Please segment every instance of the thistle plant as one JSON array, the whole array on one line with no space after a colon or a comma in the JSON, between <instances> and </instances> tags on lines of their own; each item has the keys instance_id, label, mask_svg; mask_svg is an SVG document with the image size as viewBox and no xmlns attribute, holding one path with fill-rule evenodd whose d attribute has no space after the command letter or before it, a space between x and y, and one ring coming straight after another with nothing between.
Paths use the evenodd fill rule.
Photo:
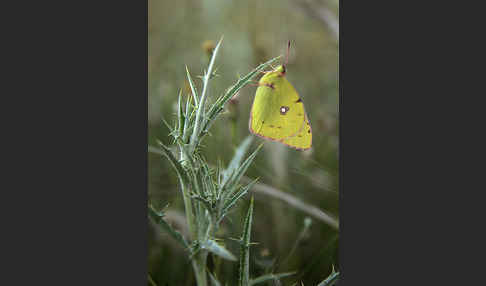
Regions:
<instances>
[{"instance_id":1,"label":"thistle plant","mask_svg":"<svg viewBox=\"0 0 486 286\"><path fill-rule=\"evenodd\" d=\"M206 160L201 151L201 143L215 121L223 111L226 103L268 66L278 60L279 56L260 65L244 76L211 103L209 99L209 84L215 75L215 62L221 43L221 39L214 49L208 68L202 77L202 90L200 94L186 66L186 71L191 93L183 103L183 93L179 93L177 109L177 119L173 127L164 121L169 129L174 148L165 145L159 141L159 146L149 146L149 151L165 156L174 168L177 174L183 200L190 237L185 237L164 220L164 211L157 211L150 204L148 211L150 217L157 223L186 250L192 264L198 286L208 286L208 276L212 285L222 285L208 269L207 264L208 255L212 255L228 261L237 261L236 256L218 242L221 238L216 237L217 231L223 219L249 191L256 182L252 181L247 184L242 184L240 180L255 158L262 145L258 146L248 157L244 158L252 142L252 137L248 137L239 145L232 159L225 169L220 163L217 167L211 167ZM289 275L287 274L269 274L253 279L249 278L249 263L250 235L253 211L253 197L243 227L243 233L240 240L240 261L239 286L247 286Z\"/></svg>"}]
</instances>

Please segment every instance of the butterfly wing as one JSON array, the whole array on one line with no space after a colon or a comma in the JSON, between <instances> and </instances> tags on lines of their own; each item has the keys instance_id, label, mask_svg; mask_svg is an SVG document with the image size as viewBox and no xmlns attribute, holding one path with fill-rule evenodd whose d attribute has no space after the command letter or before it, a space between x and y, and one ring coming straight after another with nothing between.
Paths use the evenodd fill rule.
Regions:
<instances>
[{"instance_id":1,"label":"butterfly wing","mask_svg":"<svg viewBox=\"0 0 486 286\"><path fill-rule=\"evenodd\" d=\"M277 141L281 141L296 135L304 128L305 120L306 116L302 102L297 92L286 78L278 72L271 72L262 77L257 89L250 116L250 131L255 134L264 138Z\"/></svg>"},{"instance_id":2,"label":"butterfly wing","mask_svg":"<svg viewBox=\"0 0 486 286\"><path fill-rule=\"evenodd\" d=\"M289 137L280 142L282 142L282 143L299 150L306 150L312 147L312 131L309 120L308 119L306 115L304 126L298 133L294 136Z\"/></svg>"}]
</instances>

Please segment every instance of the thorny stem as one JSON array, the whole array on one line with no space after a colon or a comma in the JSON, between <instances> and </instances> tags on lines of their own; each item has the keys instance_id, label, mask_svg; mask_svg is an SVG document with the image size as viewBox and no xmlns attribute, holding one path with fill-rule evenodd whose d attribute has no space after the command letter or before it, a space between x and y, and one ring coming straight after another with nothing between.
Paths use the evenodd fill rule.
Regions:
<instances>
[{"instance_id":1,"label":"thorny stem","mask_svg":"<svg viewBox=\"0 0 486 286\"><path fill-rule=\"evenodd\" d=\"M197 286L207 286L207 276L206 271L207 257L208 253L207 250L200 249L198 253L193 257L192 263L196 279ZM196 221L193 211L192 207L192 203L187 186L181 181L182 190L185 209L187 215L186 216L190 234L193 240L199 240L198 233L199 231L195 223ZM184 152L181 152L181 157L183 162L186 162L186 156Z\"/></svg>"}]
</instances>

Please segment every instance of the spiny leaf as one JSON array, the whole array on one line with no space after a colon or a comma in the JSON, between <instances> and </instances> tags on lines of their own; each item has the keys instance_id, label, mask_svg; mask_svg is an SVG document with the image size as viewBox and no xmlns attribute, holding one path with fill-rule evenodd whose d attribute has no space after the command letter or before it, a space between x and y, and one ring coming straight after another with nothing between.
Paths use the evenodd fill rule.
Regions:
<instances>
[{"instance_id":1,"label":"spiny leaf","mask_svg":"<svg viewBox=\"0 0 486 286\"><path fill-rule=\"evenodd\" d=\"M258 180L258 178L257 178L246 186L241 189L240 191L227 201L221 212L221 216L220 221L229 210L236 204L238 200L246 194L253 186Z\"/></svg>"},{"instance_id":2,"label":"spiny leaf","mask_svg":"<svg viewBox=\"0 0 486 286\"><path fill-rule=\"evenodd\" d=\"M186 65L186 70L187 76L191 89L194 100L196 107L198 106L199 100L198 94L193 81L192 80L192 79L187 66Z\"/></svg>"},{"instance_id":3,"label":"spiny leaf","mask_svg":"<svg viewBox=\"0 0 486 286\"><path fill-rule=\"evenodd\" d=\"M170 149L167 147L161 142L160 141L161 149L156 148L152 146L149 146L148 149L149 152L157 154L162 155L168 158L169 161L177 172L178 176L184 183L188 184L192 183L191 182L187 176L183 167L182 166L172 153Z\"/></svg>"},{"instance_id":4,"label":"spiny leaf","mask_svg":"<svg viewBox=\"0 0 486 286\"><path fill-rule=\"evenodd\" d=\"M186 145L188 143L187 141L189 132L188 131L191 124L192 114L192 108L191 99L193 98L188 96L187 98L185 115L185 119L183 133L183 141Z\"/></svg>"},{"instance_id":5,"label":"spiny leaf","mask_svg":"<svg viewBox=\"0 0 486 286\"><path fill-rule=\"evenodd\" d=\"M221 286L221 283L209 272L208 272L210 277L211 283L212 286Z\"/></svg>"},{"instance_id":6,"label":"spiny leaf","mask_svg":"<svg viewBox=\"0 0 486 286\"><path fill-rule=\"evenodd\" d=\"M259 283L265 282L269 280L280 280L281 278L290 276L295 274L298 272L287 272L283 273L273 274L268 274L260 276L251 280L250 283L250 285L255 285Z\"/></svg>"},{"instance_id":7,"label":"spiny leaf","mask_svg":"<svg viewBox=\"0 0 486 286\"><path fill-rule=\"evenodd\" d=\"M163 118L162 117L162 121L167 128L168 128L170 132L173 132L174 130L174 128L168 124L166 120Z\"/></svg>"},{"instance_id":8,"label":"spiny leaf","mask_svg":"<svg viewBox=\"0 0 486 286\"><path fill-rule=\"evenodd\" d=\"M324 280L317 285L320 286L330 286L335 285L335 283L339 280L340 272L334 272L334 268L333 267L333 272Z\"/></svg>"},{"instance_id":9,"label":"spiny leaf","mask_svg":"<svg viewBox=\"0 0 486 286\"><path fill-rule=\"evenodd\" d=\"M207 250L212 253L223 258L231 261L235 261L237 260L235 256L225 248L217 243L216 241L209 239L204 243L202 248Z\"/></svg>"},{"instance_id":10,"label":"spiny leaf","mask_svg":"<svg viewBox=\"0 0 486 286\"><path fill-rule=\"evenodd\" d=\"M212 206L210 201L202 197L197 194L193 193L192 195L191 193L191 198L197 200L201 202L207 210L211 212L212 210Z\"/></svg>"},{"instance_id":11,"label":"spiny leaf","mask_svg":"<svg viewBox=\"0 0 486 286\"><path fill-rule=\"evenodd\" d=\"M183 236L164 220L164 217L162 212L158 213L151 205L149 205L148 210L149 216L166 231L177 241L182 244L184 248L190 250L189 245Z\"/></svg>"},{"instance_id":12,"label":"spiny leaf","mask_svg":"<svg viewBox=\"0 0 486 286\"><path fill-rule=\"evenodd\" d=\"M210 189L213 187L209 186L209 184L213 184L211 177L209 173L209 167L206 161L203 156L197 153L193 153L197 163L197 168L195 173L197 182L201 189L201 194L205 199L209 199L213 197L213 191Z\"/></svg>"},{"instance_id":13,"label":"spiny leaf","mask_svg":"<svg viewBox=\"0 0 486 286\"><path fill-rule=\"evenodd\" d=\"M212 178L212 174L211 170L206 162L204 161L205 163L201 165L202 178L203 180L204 187L208 192L209 196L210 194L211 201L215 201L217 196L215 183L214 182Z\"/></svg>"},{"instance_id":14,"label":"spiny leaf","mask_svg":"<svg viewBox=\"0 0 486 286\"><path fill-rule=\"evenodd\" d=\"M213 51L211 59L208 70L205 74L203 84L203 90L197 106L197 111L196 115L195 126L191 138L190 144L191 148L191 152L193 152L197 146L199 141L199 136L200 136L203 118L202 117L204 110L206 106L205 104L207 96L207 92L209 83L209 78L211 74L218 51L223 39L222 37Z\"/></svg>"},{"instance_id":15,"label":"spiny leaf","mask_svg":"<svg viewBox=\"0 0 486 286\"><path fill-rule=\"evenodd\" d=\"M268 61L260 65L242 78L239 79L234 85L227 89L226 93L217 99L215 103L211 107L207 114L207 118L202 129L204 133L208 131L215 119L221 112L224 106L239 90L252 81L254 77L255 77L262 71L272 63L278 60L281 57L279 56Z\"/></svg>"},{"instance_id":16,"label":"spiny leaf","mask_svg":"<svg viewBox=\"0 0 486 286\"><path fill-rule=\"evenodd\" d=\"M249 250L250 246L251 230L254 200L252 196L250 204L244 224L243 233L242 233L240 249L240 255L239 276L239 286L249 286Z\"/></svg>"},{"instance_id":17,"label":"spiny leaf","mask_svg":"<svg viewBox=\"0 0 486 286\"><path fill-rule=\"evenodd\" d=\"M262 148L263 144L260 144L256 149L243 163L232 175L230 180L229 181L228 188L230 189L234 186L232 185L238 184L241 178L249 167L250 165L253 161L261 148ZM227 195L232 195L228 193L227 194L223 194L223 198L227 198Z\"/></svg>"},{"instance_id":18,"label":"spiny leaf","mask_svg":"<svg viewBox=\"0 0 486 286\"><path fill-rule=\"evenodd\" d=\"M185 119L184 118L184 114L182 108L182 90L180 90L178 98L178 122L179 120L178 129L178 135L181 139L183 135L183 127Z\"/></svg>"},{"instance_id":19,"label":"spiny leaf","mask_svg":"<svg viewBox=\"0 0 486 286\"><path fill-rule=\"evenodd\" d=\"M200 195L204 195L202 193L202 188L200 179L197 173L197 169L196 164L193 159L190 155L188 150L188 145L178 142L179 149L181 150L184 156L183 157L184 159L183 164L189 164L189 166L185 169L187 170L186 174L188 174L188 178L190 178L190 185L194 192L195 192Z\"/></svg>"}]
</instances>

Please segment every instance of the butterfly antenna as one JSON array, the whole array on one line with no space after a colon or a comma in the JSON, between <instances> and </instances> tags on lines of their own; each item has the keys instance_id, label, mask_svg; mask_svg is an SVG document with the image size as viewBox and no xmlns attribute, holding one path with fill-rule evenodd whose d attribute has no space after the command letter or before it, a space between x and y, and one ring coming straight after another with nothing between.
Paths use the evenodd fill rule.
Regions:
<instances>
[{"instance_id":1,"label":"butterfly antenna","mask_svg":"<svg viewBox=\"0 0 486 286\"><path fill-rule=\"evenodd\" d=\"M288 63L289 52L290 48L290 39L288 42L286 57L285 62L286 63L282 64L282 69L283 69L281 73L281 76L285 75L286 71L286 67Z\"/></svg>"},{"instance_id":2,"label":"butterfly antenna","mask_svg":"<svg viewBox=\"0 0 486 286\"><path fill-rule=\"evenodd\" d=\"M288 41L287 52L285 62L285 66L287 66L288 62L290 47L291 43L290 40Z\"/></svg>"}]
</instances>

